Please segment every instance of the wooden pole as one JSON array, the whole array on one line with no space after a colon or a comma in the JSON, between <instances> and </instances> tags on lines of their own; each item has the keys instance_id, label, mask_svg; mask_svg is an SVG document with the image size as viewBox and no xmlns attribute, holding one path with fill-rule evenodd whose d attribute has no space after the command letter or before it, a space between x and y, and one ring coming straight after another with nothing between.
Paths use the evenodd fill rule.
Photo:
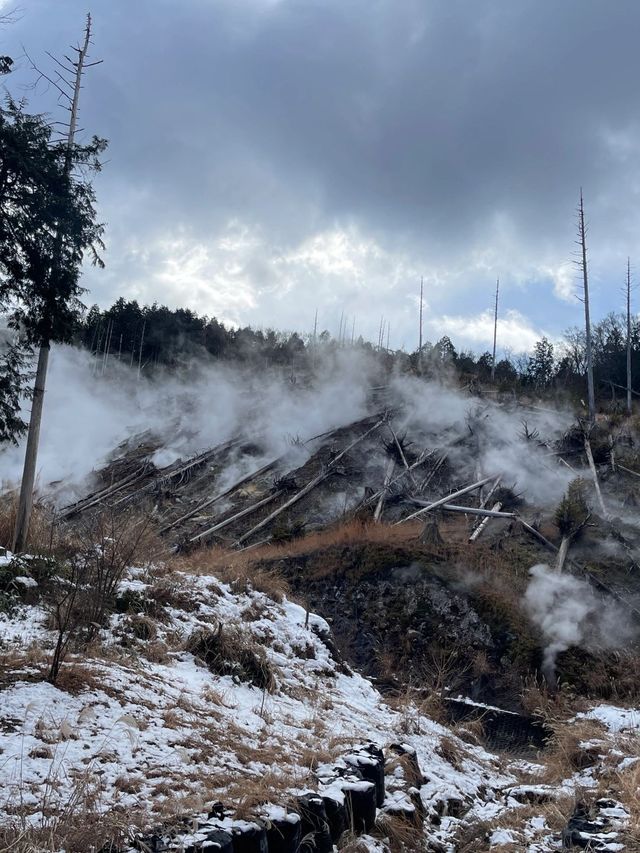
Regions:
<instances>
[{"instance_id":1,"label":"wooden pole","mask_svg":"<svg viewBox=\"0 0 640 853\"><path fill-rule=\"evenodd\" d=\"M146 319L145 317L143 324L140 343L139 350L138 364L137 377L139 381L141 377L142 361L143 346L146 326Z\"/></svg>"},{"instance_id":2,"label":"wooden pole","mask_svg":"<svg viewBox=\"0 0 640 853\"><path fill-rule=\"evenodd\" d=\"M418 349L419 357L419 362L420 362L422 353L423 339L423 278L421 275L420 292L419 319L419 345Z\"/></svg>"}]
</instances>

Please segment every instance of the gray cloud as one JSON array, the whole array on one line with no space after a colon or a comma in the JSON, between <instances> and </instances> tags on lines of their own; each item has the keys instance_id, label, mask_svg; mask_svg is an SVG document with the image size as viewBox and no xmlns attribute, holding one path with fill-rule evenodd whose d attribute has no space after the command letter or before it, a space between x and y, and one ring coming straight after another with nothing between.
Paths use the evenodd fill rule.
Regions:
<instances>
[{"instance_id":1,"label":"gray cloud","mask_svg":"<svg viewBox=\"0 0 640 853\"><path fill-rule=\"evenodd\" d=\"M331 322L344 306L373 330L383 312L410 347L417 274L424 272L429 283L428 300L434 316L477 316L487 307L495 274L503 278L505 305L526 314L535 331L553 331L579 319L579 308L558 304L552 324L539 302L565 291L574 232L572 217L580 184L585 187L590 222L596 313L618 307L617 290L627 253L638 252L639 114L635 90L640 64L635 42L640 28L640 6L632 0L605 5L594 0L488 0L480 5L469 0L185 0L178 4L164 0L113 0L94 6L96 53L106 60L87 80L82 123L111 140L109 163L97 186L109 228L109 273L89 279L97 297L106 302L124 290L148 299L180 301L242 321L294 326L301 313L311 316L319 294ZM25 0L22 20L3 32L3 49L18 55L21 41L43 63L45 48L60 52L81 30L84 5L74 0ZM369 252L365 263L330 273L311 262L277 264L278 257L296 255L316 236L339 232L376 247L385 259L378 269ZM204 254L197 300L189 280L168 284L163 265L177 239ZM220 268L233 260L218 248L232 221L249 231L254 248L237 250L235 281ZM52 94L40 91L35 103L52 106ZM356 283L365 277L374 284L374 293Z\"/></svg>"}]
</instances>

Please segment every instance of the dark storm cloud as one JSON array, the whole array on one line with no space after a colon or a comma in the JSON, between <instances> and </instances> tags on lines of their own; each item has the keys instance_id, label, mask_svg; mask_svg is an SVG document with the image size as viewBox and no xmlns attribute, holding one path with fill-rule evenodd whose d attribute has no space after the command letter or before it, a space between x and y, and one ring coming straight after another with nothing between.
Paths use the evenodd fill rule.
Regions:
<instances>
[{"instance_id":1,"label":"dark storm cloud","mask_svg":"<svg viewBox=\"0 0 640 853\"><path fill-rule=\"evenodd\" d=\"M408 260L412 271L433 265L456 270L455 285L446 294L434 289L432 300L442 313L461 313L455 303L479 280L491 279L501 258L521 287L545 278L543 267L555 268L570 257L573 235L572 214L580 184L585 186L596 270L603 289L618 275L616 264L637 248L640 108L636 92L640 71L640 5L631 0L607 4L593 0L414 1L410 0L146 0L105 0L94 5L96 53L106 62L90 74L83 106L83 125L111 139L110 162L98 187L110 228L113 273L131 278L131 267L119 267L119 244L134 233L142 253L136 256L144 273L144 244L158 235L177 234L206 243L232 219L258 228L266 245L277 254L324 230L352 226ZM20 41L43 63L46 48L58 52L80 33L85 6L74 0L24 0L22 20L4 31L3 51L18 53ZM530 294L513 290L513 304L523 309ZM40 91L38 104L52 103L52 94ZM261 270L259 252L249 268ZM286 310L272 299L268 311Z\"/></svg>"}]
</instances>

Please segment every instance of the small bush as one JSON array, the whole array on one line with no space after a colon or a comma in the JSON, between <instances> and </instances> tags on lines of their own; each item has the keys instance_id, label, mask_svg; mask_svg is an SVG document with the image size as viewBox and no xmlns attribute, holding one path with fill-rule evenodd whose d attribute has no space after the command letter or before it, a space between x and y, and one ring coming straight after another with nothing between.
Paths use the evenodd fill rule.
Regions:
<instances>
[{"instance_id":1,"label":"small bush","mask_svg":"<svg viewBox=\"0 0 640 853\"><path fill-rule=\"evenodd\" d=\"M236 628L224 628L220 624L216 630L199 629L190 636L187 642L187 651L204 662L211 672L220 676L230 675L237 681L252 684L258 688L271 692L276 684L273 670L262 647L249 637L243 634Z\"/></svg>"},{"instance_id":2,"label":"small bush","mask_svg":"<svg viewBox=\"0 0 640 853\"><path fill-rule=\"evenodd\" d=\"M590 513L585 494L585 482L579 478L571 482L555 513L555 521L562 536L574 536L585 524L589 517Z\"/></svg>"}]
</instances>

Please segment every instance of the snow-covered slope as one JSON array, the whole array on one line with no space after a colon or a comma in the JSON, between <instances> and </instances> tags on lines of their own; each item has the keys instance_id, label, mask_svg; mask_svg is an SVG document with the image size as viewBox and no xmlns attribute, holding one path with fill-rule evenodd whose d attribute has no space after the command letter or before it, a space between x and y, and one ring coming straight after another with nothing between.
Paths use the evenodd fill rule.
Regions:
<instances>
[{"instance_id":1,"label":"snow-covered slope","mask_svg":"<svg viewBox=\"0 0 640 853\"><path fill-rule=\"evenodd\" d=\"M489 837L491 845L516 850L524 837L541 839L528 850L558 850L559 836L540 818L525 813L518 832L500 826L501 817L536 801L535 788L517 785L534 776L537 768L491 754L426 716L408 695L388 704L372 684L335 657L328 623L285 598L278 600L245 585L221 583L215 576L132 569L119 589L119 610L87 651L69 652L55 687L44 679L56 635L47 628L47 613L40 604L22 605L0 618L2 684L0 690L0 823L6 832L42 839L47 833L64 847L65 831L78 833L78 824L94 828L96 850L109 838L171 825L183 818L207 813L212 803L220 800L234 817L252 821L289 808L302 793L332 788L331 770L366 742L387 751L387 794L378 817L418 808L424 818L420 847L399 847L385 833L384 819L362 843L370 849L458 849L452 840L464 823L479 826L478 851ZM394 743L404 754L416 754L423 778L410 780L401 762L390 760ZM574 789L575 781L565 785L564 794ZM554 797L545 790L539 801ZM580 783L590 785L588 772Z\"/></svg>"}]
</instances>

